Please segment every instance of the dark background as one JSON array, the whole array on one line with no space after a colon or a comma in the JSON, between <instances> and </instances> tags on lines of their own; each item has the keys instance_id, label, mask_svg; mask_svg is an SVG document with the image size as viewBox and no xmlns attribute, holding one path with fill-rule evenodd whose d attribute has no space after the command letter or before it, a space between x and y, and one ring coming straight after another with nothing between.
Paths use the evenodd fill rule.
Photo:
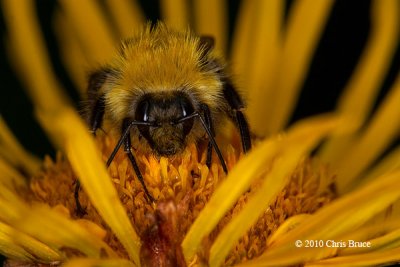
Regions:
<instances>
[{"instance_id":1,"label":"dark background","mask_svg":"<svg viewBox=\"0 0 400 267\"><path fill-rule=\"evenodd\" d=\"M323 35L315 54L308 77L303 87L299 102L291 120L294 121L307 116L331 110L335 107L335 103L343 88L346 84L357 62L366 42L370 26L370 1L361 0L357 1L337 0L335 4ZM46 154L54 155L54 150L36 122L32 112L32 104L26 95L22 86L12 69L3 42L0 42L0 112L22 144L29 150L42 157ZM39 18L45 37L55 72L73 100L78 105L79 97L60 61L57 43L51 27L53 11L57 6L57 1L51 0L37 0L36 4ZM397 49L396 55L381 90L377 103L381 100L393 82L400 68L400 49ZM142 0L141 5L149 20L154 21L160 18L159 5L157 0ZM237 12L241 1L228 1L229 7L230 32L232 33ZM7 33L2 12L0 12L0 26L3 40ZM287 5L286 11L289 11L293 1L286 1Z\"/></svg>"}]
</instances>

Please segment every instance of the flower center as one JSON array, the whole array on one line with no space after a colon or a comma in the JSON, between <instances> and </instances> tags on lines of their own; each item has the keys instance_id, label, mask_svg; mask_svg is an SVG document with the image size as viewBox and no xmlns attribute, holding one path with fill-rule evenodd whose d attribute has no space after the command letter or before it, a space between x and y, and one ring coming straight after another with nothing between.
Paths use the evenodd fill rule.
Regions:
<instances>
[{"instance_id":1,"label":"flower center","mask_svg":"<svg viewBox=\"0 0 400 267\"><path fill-rule=\"evenodd\" d=\"M141 146L139 140L132 140L132 150L135 155L147 188L156 201L156 208L148 201L128 159L122 150L118 152L109 168L109 172L122 203L136 231L143 240L147 240L151 231L155 227L161 228L168 224L168 244L178 246L194 221L207 203L218 184L225 178L225 174L215 154L210 169L206 164L207 144L189 144L183 152L170 158L162 157L158 158L147 149ZM294 215L304 213L312 213L335 198L335 194L333 177L325 166L318 165L315 160L307 159L300 163L291 176L288 184L278 195L273 203L262 213L257 221L238 242L227 258L225 264L230 265L256 257L265 251L267 238L288 218ZM31 193L26 196L31 201L45 202L52 206L60 205L66 208L73 219L80 219L76 212L76 206L74 198L75 183L77 178L66 158L59 153L53 162L48 156L45 160L43 171L31 180ZM82 219L90 221L104 229L105 233L104 240L124 258L128 257L122 246L93 206L85 193L81 190L79 199L86 212ZM256 179L247 192L242 195L235 205L221 220L217 226L204 242L203 252L199 254L198 260L206 260L208 249L219 233L230 221L237 214L242 210L248 199L258 188L261 181ZM112 137L99 133L96 138L105 162L114 147L116 142ZM228 168L232 168L242 155L240 147L235 145L228 145L222 149ZM165 209L165 205L172 205L174 212L167 211L168 216L161 214Z\"/></svg>"}]
</instances>

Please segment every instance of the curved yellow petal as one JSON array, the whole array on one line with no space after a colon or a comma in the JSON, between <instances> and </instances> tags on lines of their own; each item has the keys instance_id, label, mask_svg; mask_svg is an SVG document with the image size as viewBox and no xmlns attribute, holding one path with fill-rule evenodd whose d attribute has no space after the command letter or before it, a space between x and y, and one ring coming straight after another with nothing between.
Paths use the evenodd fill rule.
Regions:
<instances>
[{"instance_id":1,"label":"curved yellow petal","mask_svg":"<svg viewBox=\"0 0 400 267\"><path fill-rule=\"evenodd\" d=\"M378 158L383 151L399 136L400 132L400 74L392 88L383 101L376 112L370 123L366 126L364 131L353 142L348 148L347 151L336 164L336 167L338 175L338 186L340 191L343 192L350 189L348 185L353 183L353 180L357 178L374 160Z\"/></svg>"},{"instance_id":2,"label":"curved yellow petal","mask_svg":"<svg viewBox=\"0 0 400 267\"><path fill-rule=\"evenodd\" d=\"M358 266L362 267L367 266L376 266L384 264L386 265L391 263L395 263L400 261L400 248L394 248L394 249L382 251L372 252L363 254L348 256L341 256L312 263L307 264L304 266L311 267L321 267L325 266L344 267L350 266L354 267Z\"/></svg>"},{"instance_id":3,"label":"curved yellow petal","mask_svg":"<svg viewBox=\"0 0 400 267\"><path fill-rule=\"evenodd\" d=\"M302 121L302 125L294 126L294 131L289 131L286 139L282 144L281 150L275 157L276 162L264 179L264 181L257 192L248 201L244 207L229 223L220 233L212 246L210 251L209 262L211 266L219 266L223 261L233 246L244 233L255 223L258 218L269 206L274 199L283 189L289 180L290 175L295 169L298 164L321 140L324 137L335 129L335 123L328 119L327 121L313 121L314 124L308 125ZM307 128L312 125L312 128Z\"/></svg>"},{"instance_id":4,"label":"curved yellow petal","mask_svg":"<svg viewBox=\"0 0 400 267\"><path fill-rule=\"evenodd\" d=\"M30 175L32 175L38 171L40 167L40 160L36 157L24 149L14 136L1 115L0 116L0 156L5 159L16 167L22 168L25 171Z\"/></svg>"},{"instance_id":5,"label":"curved yellow petal","mask_svg":"<svg viewBox=\"0 0 400 267\"><path fill-rule=\"evenodd\" d=\"M255 1L242 1L237 17L236 22L235 29L233 37L231 57L231 66L235 75L240 75L240 78L237 78L237 83L244 87L249 80L250 71L249 67L252 63L253 58L252 53L252 49L253 39L256 35L254 31L254 24L253 22L254 14L257 10L258 5L257 5L260 1L253 0ZM248 89L243 90L246 94Z\"/></svg>"},{"instance_id":6,"label":"curved yellow petal","mask_svg":"<svg viewBox=\"0 0 400 267\"><path fill-rule=\"evenodd\" d=\"M398 44L400 25L398 21L400 16L400 9L398 0L377 0L372 2L371 18L372 28L369 39L361 58L355 70L338 103L338 112L345 115L350 118L352 123L358 127L364 123L373 107L376 96L388 69ZM326 143L321 151L320 155L326 162L333 162L340 159L349 146L358 137L355 135L348 135L350 136L334 137Z\"/></svg>"},{"instance_id":7,"label":"curved yellow petal","mask_svg":"<svg viewBox=\"0 0 400 267\"><path fill-rule=\"evenodd\" d=\"M58 39L58 43L60 48L60 55L65 67L69 74L71 78L83 99L85 99L87 87L87 73L90 68L88 55L83 51L83 47L78 39L77 33L70 27L68 19L64 13L58 10L54 12L53 26L55 34Z\"/></svg>"},{"instance_id":8,"label":"curved yellow petal","mask_svg":"<svg viewBox=\"0 0 400 267\"><path fill-rule=\"evenodd\" d=\"M19 252L18 251L26 256L29 256L31 260L35 259L43 263L50 263L59 262L64 259L62 253L53 249L41 242L5 224L0 221L0 251L5 250L7 246L12 247L18 247L15 252ZM22 260L27 260L27 257L15 257L16 255L11 258Z\"/></svg>"},{"instance_id":9,"label":"curved yellow petal","mask_svg":"<svg viewBox=\"0 0 400 267\"><path fill-rule=\"evenodd\" d=\"M200 35L208 35L212 36L216 39L215 45L218 50L226 54L227 48L227 11L226 2L221 0L193 0L194 20L194 28L196 33Z\"/></svg>"},{"instance_id":10,"label":"curved yellow petal","mask_svg":"<svg viewBox=\"0 0 400 267\"><path fill-rule=\"evenodd\" d=\"M63 263L63 267L132 267L137 266L139 265L135 265L133 262L123 259L103 259L83 258L77 258L69 261L64 264Z\"/></svg>"},{"instance_id":11,"label":"curved yellow petal","mask_svg":"<svg viewBox=\"0 0 400 267\"><path fill-rule=\"evenodd\" d=\"M259 136L267 136L269 121L273 115L270 109L274 104L274 92L277 90L276 85L276 76L278 73L280 60L282 40L282 34L281 30L284 10L284 2L279 0L271 0L269 1L246 1L242 5L251 5L253 11L251 15L253 17L247 19L252 20L252 29L247 29L253 33L250 40L245 40L235 39L235 42L251 42L251 48L244 52L246 59L246 65L242 67L247 75L242 78L241 73L234 73L239 76L237 80L241 81L241 85L245 91L248 99L248 107L246 111L252 131ZM233 62L234 67L241 62ZM233 44L237 47L237 43Z\"/></svg>"},{"instance_id":12,"label":"curved yellow petal","mask_svg":"<svg viewBox=\"0 0 400 267\"><path fill-rule=\"evenodd\" d=\"M395 248L399 246L400 242L400 229L398 229L390 232L384 235L380 236L376 238L366 240L365 242L370 242L370 244L372 245L363 247L364 246L356 247L350 247L342 250L339 254L340 255L360 254L365 253L372 251L379 250L386 250L389 248ZM361 241L363 240L358 240Z\"/></svg>"},{"instance_id":13,"label":"curved yellow petal","mask_svg":"<svg viewBox=\"0 0 400 267\"><path fill-rule=\"evenodd\" d=\"M129 1L123 0L106 0L105 3L109 10L120 34L120 37L127 38L131 37L134 32L134 30L143 25L145 21L144 15L139 5L138 1L134 0Z\"/></svg>"},{"instance_id":14,"label":"curved yellow petal","mask_svg":"<svg viewBox=\"0 0 400 267\"><path fill-rule=\"evenodd\" d=\"M301 0L295 2L289 15L288 24L283 40L282 54L280 58L279 73L277 73L277 81L274 90L275 94L272 97L274 101L270 111L272 115L268 123L267 133L274 133L280 131L286 124L293 110L304 79L307 73L312 57L333 3L332 0L319 1L307 0Z\"/></svg>"},{"instance_id":15,"label":"curved yellow petal","mask_svg":"<svg viewBox=\"0 0 400 267\"><path fill-rule=\"evenodd\" d=\"M336 253L336 248L321 247L315 248L295 247L295 241L300 240L304 242L306 240L320 240L324 241L342 236L350 231L356 229L396 200L400 197L400 193L398 189L400 185L400 170L380 177L369 184L348 195L343 196L330 204L317 211L310 219L303 222L299 226L278 239L272 244L263 255L254 261L257 262L268 262L274 264L295 264L312 260L320 259Z\"/></svg>"},{"instance_id":16,"label":"curved yellow petal","mask_svg":"<svg viewBox=\"0 0 400 267\"><path fill-rule=\"evenodd\" d=\"M31 207L27 205L16 195L3 187L0 192L0 211L1 209L0 220L18 230L42 242L53 249L58 249L62 247L69 247L74 248L84 253L89 256L96 257L100 257L104 250L110 257L117 257L111 248L96 236L90 233L84 228L76 222L69 219L57 212L44 205L36 205Z\"/></svg>"},{"instance_id":17,"label":"curved yellow petal","mask_svg":"<svg viewBox=\"0 0 400 267\"><path fill-rule=\"evenodd\" d=\"M174 29L179 30L185 30L188 28L190 19L189 18L189 2L184 0L162 0L160 2L162 15L162 19L166 24L168 26Z\"/></svg>"},{"instance_id":18,"label":"curved yellow petal","mask_svg":"<svg viewBox=\"0 0 400 267\"><path fill-rule=\"evenodd\" d=\"M192 225L182 243L183 252L188 263L196 252L204 236L208 235L226 212L230 209L244 191L247 190L250 184L264 169L266 164L271 162L285 146L285 141L292 145L305 139L313 133L318 136L326 134L333 129L337 125L338 121L330 117L325 117L321 116L300 123L294 126L292 132L289 133L287 138L280 136L270 139L264 141L256 147L237 164L232 170L225 181L223 181L216 190L207 204Z\"/></svg>"},{"instance_id":19,"label":"curved yellow petal","mask_svg":"<svg viewBox=\"0 0 400 267\"><path fill-rule=\"evenodd\" d=\"M307 262L313 259L319 259L334 255L337 248L320 248L306 249L300 248L296 250L295 249L285 254L285 256L282 255L278 257L265 259L262 257L257 258L253 260L248 261L238 265L235 267L269 267L267 266L275 267L280 266L284 267L289 266L296 266L298 265L303 266L299 263Z\"/></svg>"},{"instance_id":20,"label":"curved yellow petal","mask_svg":"<svg viewBox=\"0 0 400 267\"><path fill-rule=\"evenodd\" d=\"M232 170L225 181L220 184L209 201L194 222L185 237L182 243L182 247L187 263L192 258L197 251L204 237L210 233L222 217L232 206L245 190L247 190L251 183L263 169L265 162L268 162L276 153L279 146L279 138L268 139L255 148L239 162Z\"/></svg>"},{"instance_id":21,"label":"curved yellow petal","mask_svg":"<svg viewBox=\"0 0 400 267\"><path fill-rule=\"evenodd\" d=\"M98 1L63 0L59 2L65 12L65 13L71 23L74 30L78 35L85 52L90 59L90 64L101 64L108 63L112 58L116 50L115 51L116 40L115 40L110 26L101 12Z\"/></svg>"},{"instance_id":22,"label":"curved yellow petal","mask_svg":"<svg viewBox=\"0 0 400 267\"><path fill-rule=\"evenodd\" d=\"M59 145L63 148L84 189L95 207L104 220L110 227L124 247L132 260L139 265L139 258L140 240L129 220L129 219L120 201L116 190L108 174L104 163L92 137L77 114L71 109L65 109L56 114L38 114L40 120L47 130Z\"/></svg>"},{"instance_id":23,"label":"curved yellow petal","mask_svg":"<svg viewBox=\"0 0 400 267\"><path fill-rule=\"evenodd\" d=\"M2 1L3 12L8 30L8 34L9 48L13 58L11 62L15 64L17 70L26 84L26 87L36 107L51 112L66 104L69 98L60 90L60 86L52 72L50 61L46 53L46 48L44 42L41 37L40 29L34 11L34 2L30 0L22 0L20 1Z\"/></svg>"},{"instance_id":24,"label":"curved yellow petal","mask_svg":"<svg viewBox=\"0 0 400 267\"><path fill-rule=\"evenodd\" d=\"M21 186L22 187L27 185L27 179L24 177L17 171L13 168L5 161L0 157L0 175L1 173L0 180L0 185L2 186L6 186L9 188L16 188Z\"/></svg>"},{"instance_id":25,"label":"curved yellow petal","mask_svg":"<svg viewBox=\"0 0 400 267\"><path fill-rule=\"evenodd\" d=\"M310 219L311 214L300 214L291 217L284 221L276 231L268 238L267 242L267 246L269 246L277 240L281 236L285 234L291 230L296 227L305 220Z\"/></svg>"},{"instance_id":26,"label":"curved yellow petal","mask_svg":"<svg viewBox=\"0 0 400 267\"><path fill-rule=\"evenodd\" d=\"M365 178L361 179L363 180L358 179L354 181L354 184L367 183L372 179L379 176L383 175L384 173L393 171L397 169L400 169L400 146L397 147L397 148L392 151L382 159L368 171Z\"/></svg>"},{"instance_id":27,"label":"curved yellow petal","mask_svg":"<svg viewBox=\"0 0 400 267\"><path fill-rule=\"evenodd\" d=\"M392 242L390 240L385 243L384 240L388 240L388 236L389 237L400 229L400 219L398 218L384 221L378 221L374 223L369 223L362 227L344 235L339 238L342 240L350 240L365 241L369 240L378 239L384 237L381 241L373 242L373 246L367 249L374 250L378 250ZM353 254L354 250L353 248L344 248L339 250L338 255L344 255Z\"/></svg>"},{"instance_id":28,"label":"curved yellow petal","mask_svg":"<svg viewBox=\"0 0 400 267\"><path fill-rule=\"evenodd\" d=\"M33 256L31 255L20 246L14 243L9 235L3 233L0 228L0 254L10 259L18 259L25 262L29 262L33 261Z\"/></svg>"}]
</instances>

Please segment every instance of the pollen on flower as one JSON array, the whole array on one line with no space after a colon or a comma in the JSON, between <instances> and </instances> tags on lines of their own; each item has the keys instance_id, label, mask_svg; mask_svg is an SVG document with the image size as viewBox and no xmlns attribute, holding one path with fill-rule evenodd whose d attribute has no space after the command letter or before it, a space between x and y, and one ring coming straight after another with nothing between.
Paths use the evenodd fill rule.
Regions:
<instances>
[{"instance_id":1,"label":"pollen on flower","mask_svg":"<svg viewBox=\"0 0 400 267\"><path fill-rule=\"evenodd\" d=\"M208 201L218 184L225 178L225 174L215 155L209 169L206 164L206 144L189 144L182 154L169 158L162 157L158 158L141 147L139 140L132 140L132 148L145 181L147 188L156 201L156 207L149 203L130 163L121 148L109 168L109 172L120 199L135 229L143 241L148 239L149 229L154 229L156 214L163 214L163 206L172 201L176 209L174 222L169 224L179 229L173 229L168 233L174 233L173 244L180 244L191 225ZM253 258L261 254L266 248L266 240L288 217L302 213L311 213L332 200L335 196L334 190L329 185L333 185L333 177L328 175L325 167L316 167L311 160L306 160L300 164L292 175L289 183L277 197L273 204L261 215L256 223L238 242L227 258L225 264L230 265ZM54 161L47 157L44 162L43 170L31 180L30 186L31 192L25 197L32 202L44 202L59 209L67 216L77 220L88 229L104 239L121 257L128 258L127 254L122 246L93 206L84 191L81 189L79 200L87 213L81 218L77 215L74 196L75 184L77 178L66 158L60 152ZM259 183L255 182L247 193L243 194L236 204L221 221L205 242L205 244L211 244L221 230L242 208L247 200L256 189ZM100 132L95 139L106 162L116 143L115 139ZM240 146L229 145L222 149L228 168L231 169L242 156ZM200 259L208 256L200 254Z\"/></svg>"}]
</instances>

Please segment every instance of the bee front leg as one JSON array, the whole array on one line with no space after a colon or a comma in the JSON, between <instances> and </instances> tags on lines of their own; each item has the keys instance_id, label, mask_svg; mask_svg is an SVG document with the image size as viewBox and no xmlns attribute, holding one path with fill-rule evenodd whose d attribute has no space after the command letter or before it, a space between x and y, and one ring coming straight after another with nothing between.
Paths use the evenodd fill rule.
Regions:
<instances>
[{"instance_id":1,"label":"bee front leg","mask_svg":"<svg viewBox=\"0 0 400 267\"><path fill-rule=\"evenodd\" d=\"M144 190L145 194L150 202L154 203L155 201L154 199L149 192L145 184L144 179L137 164L137 162L132 152L131 147L131 139L129 134L128 134L124 141L124 150L127 155L136 174L136 175ZM125 132L125 128L128 127L129 123L124 122L123 131L124 132Z\"/></svg>"},{"instance_id":2,"label":"bee front leg","mask_svg":"<svg viewBox=\"0 0 400 267\"><path fill-rule=\"evenodd\" d=\"M81 218L82 217L87 214L86 209L82 207L82 206L79 199L79 193L81 186L79 179L76 179L75 182L75 186L74 195L76 207L76 212L77 216Z\"/></svg>"},{"instance_id":3,"label":"bee front leg","mask_svg":"<svg viewBox=\"0 0 400 267\"><path fill-rule=\"evenodd\" d=\"M236 125L238 128L240 133L243 151L246 154L251 148L251 141L249 128L248 123L242 111L245 107L243 101L231 82L229 80L225 82L223 93L225 98L230 107L233 112L236 119Z\"/></svg>"},{"instance_id":4,"label":"bee front leg","mask_svg":"<svg viewBox=\"0 0 400 267\"><path fill-rule=\"evenodd\" d=\"M211 117L210 111L207 105L203 104L201 106L201 110L203 111L206 125L210 131L212 135L212 137L215 137L215 134L213 125ZM213 146L210 140L208 143L207 150L206 166L207 165L209 169L210 168L212 159L212 152Z\"/></svg>"},{"instance_id":5,"label":"bee front leg","mask_svg":"<svg viewBox=\"0 0 400 267\"><path fill-rule=\"evenodd\" d=\"M228 171L224 160L221 152L216 142L214 137L215 135L212 123L212 120L210 111L209 107L205 104L201 104L200 108L204 116L204 120L200 114L198 114L198 116L205 130L208 135L209 139L207 154L207 159L206 163L209 168L211 164L211 158L212 148L214 147L223 169L226 175Z\"/></svg>"}]
</instances>

